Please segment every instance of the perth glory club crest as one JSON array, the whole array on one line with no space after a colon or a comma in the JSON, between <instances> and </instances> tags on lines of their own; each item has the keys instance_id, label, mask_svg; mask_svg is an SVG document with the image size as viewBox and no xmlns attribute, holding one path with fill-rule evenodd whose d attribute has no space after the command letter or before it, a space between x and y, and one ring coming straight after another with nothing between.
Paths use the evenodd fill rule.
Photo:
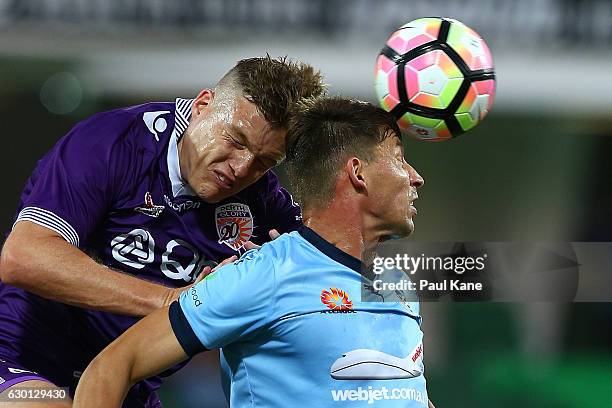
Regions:
<instances>
[{"instance_id":1,"label":"perth glory club crest","mask_svg":"<svg viewBox=\"0 0 612 408\"><path fill-rule=\"evenodd\" d=\"M215 212L216 226L219 238L219 243L223 243L234 250L238 250L243 247L246 242L252 237L253 229L253 218L251 214L250 209L247 205L240 203L228 203L216 208Z\"/></svg>"}]
</instances>

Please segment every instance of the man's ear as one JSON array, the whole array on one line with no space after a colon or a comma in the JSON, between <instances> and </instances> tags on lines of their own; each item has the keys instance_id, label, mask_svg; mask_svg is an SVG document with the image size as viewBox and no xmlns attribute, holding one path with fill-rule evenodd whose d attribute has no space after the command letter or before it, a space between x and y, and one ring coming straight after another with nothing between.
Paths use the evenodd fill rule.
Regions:
<instances>
[{"instance_id":1,"label":"man's ear","mask_svg":"<svg viewBox=\"0 0 612 408\"><path fill-rule=\"evenodd\" d=\"M356 191L361 192L367 192L367 187L366 182L364 174L364 164L359 158L353 157L348 159L346 163L345 169L349 177L349 179Z\"/></svg>"},{"instance_id":2,"label":"man's ear","mask_svg":"<svg viewBox=\"0 0 612 408\"><path fill-rule=\"evenodd\" d=\"M192 117L200 115L210 104L214 98L214 91L210 89L203 89L197 96L194 101L192 108Z\"/></svg>"}]
</instances>

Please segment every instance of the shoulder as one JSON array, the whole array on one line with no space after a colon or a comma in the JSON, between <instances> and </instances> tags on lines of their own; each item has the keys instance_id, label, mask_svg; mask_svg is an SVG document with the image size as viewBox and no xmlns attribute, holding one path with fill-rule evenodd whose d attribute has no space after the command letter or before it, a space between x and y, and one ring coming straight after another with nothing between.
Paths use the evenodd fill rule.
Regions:
<instances>
[{"instance_id":1,"label":"shoulder","mask_svg":"<svg viewBox=\"0 0 612 408\"><path fill-rule=\"evenodd\" d=\"M299 233L294 231L290 233L285 233L273 240L262 245L260 249L248 251L235 263L244 263L248 266L249 264L256 263L267 265L268 270L274 270L275 279L280 279L285 274L289 272L291 268L286 267L289 264L294 265L297 259L303 251L307 251L307 247L303 245L304 242Z\"/></svg>"},{"instance_id":2,"label":"shoulder","mask_svg":"<svg viewBox=\"0 0 612 408\"><path fill-rule=\"evenodd\" d=\"M74 126L69 133L56 144L55 148L59 154L78 157L83 157L103 163L109 163L115 159L130 161L132 155L140 155L144 152L149 152L154 157L163 150L173 132L175 103L147 103L139 105L116 109L95 114Z\"/></svg>"},{"instance_id":3,"label":"shoulder","mask_svg":"<svg viewBox=\"0 0 612 408\"><path fill-rule=\"evenodd\" d=\"M169 136L174 126L174 103L148 103L139 105L116 109L95 114L77 123L71 130L59 143L77 145L83 148L102 150L107 150L119 143L127 141L137 144L148 145L153 145L160 140L160 137Z\"/></svg>"},{"instance_id":4,"label":"shoulder","mask_svg":"<svg viewBox=\"0 0 612 408\"><path fill-rule=\"evenodd\" d=\"M61 139L55 145L39 163L39 172L47 171L52 167L71 174L72 181L82 181L87 184L91 174L96 174L100 177L104 176L109 181L119 179L121 186L129 182L130 177L138 177L138 173L156 164L167 145L174 128L174 103L147 103L98 113L78 123ZM149 128L159 130L156 135Z\"/></svg>"},{"instance_id":5,"label":"shoulder","mask_svg":"<svg viewBox=\"0 0 612 408\"><path fill-rule=\"evenodd\" d=\"M240 258L232 263L221 268L206 279L212 279L221 276L225 279L225 276L232 276L239 279L243 273L246 280L253 280L260 284L264 282L273 283L277 275L283 271L282 264L290 258L292 249L296 247L296 237L291 234L282 234L281 236L272 241L265 243L258 249L252 249L242 254Z\"/></svg>"}]
</instances>

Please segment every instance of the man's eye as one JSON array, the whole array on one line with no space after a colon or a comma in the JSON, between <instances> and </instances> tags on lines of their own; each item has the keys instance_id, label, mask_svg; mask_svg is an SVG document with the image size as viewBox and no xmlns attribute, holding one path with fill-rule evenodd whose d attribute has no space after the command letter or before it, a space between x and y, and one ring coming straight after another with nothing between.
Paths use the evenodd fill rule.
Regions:
<instances>
[{"instance_id":1,"label":"man's eye","mask_svg":"<svg viewBox=\"0 0 612 408\"><path fill-rule=\"evenodd\" d=\"M244 144L242 143L237 139L233 136L229 135L231 136L229 136L232 142L238 146L243 147L244 147Z\"/></svg>"}]
</instances>

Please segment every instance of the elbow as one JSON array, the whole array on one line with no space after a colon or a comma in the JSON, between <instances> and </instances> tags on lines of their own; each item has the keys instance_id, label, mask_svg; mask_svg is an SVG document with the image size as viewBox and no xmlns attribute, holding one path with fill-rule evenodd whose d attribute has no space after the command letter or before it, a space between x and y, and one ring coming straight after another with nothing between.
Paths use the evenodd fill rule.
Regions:
<instances>
[{"instance_id":1,"label":"elbow","mask_svg":"<svg viewBox=\"0 0 612 408\"><path fill-rule=\"evenodd\" d=\"M130 381L130 375L129 364L116 353L112 351L113 346L111 344L90 362L79 381L74 398L73 407L121 406L121 403L129 389L134 383Z\"/></svg>"},{"instance_id":2,"label":"elbow","mask_svg":"<svg viewBox=\"0 0 612 408\"><path fill-rule=\"evenodd\" d=\"M108 357L107 359L103 351L90 362L81 376L79 383L82 381L85 383L91 379L94 379L94 381L99 380L100 376L108 370L109 362Z\"/></svg>"},{"instance_id":3,"label":"elbow","mask_svg":"<svg viewBox=\"0 0 612 408\"><path fill-rule=\"evenodd\" d=\"M73 401L73 407L83 407L100 406L98 405L94 405L94 401L100 400L100 394L107 394L105 377L103 376L105 364L104 359L97 355L89 364L81 376L78 383Z\"/></svg>"},{"instance_id":4,"label":"elbow","mask_svg":"<svg viewBox=\"0 0 612 408\"><path fill-rule=\"evenodd\" d=\"M0 257L0 279L3 283L14 286L19 286L27 277L27 271L28 269L24 262L27 257L23 252L24 252L22 245L16 242L9 236L2 250Z\"/></svg>"}]
</instances>

